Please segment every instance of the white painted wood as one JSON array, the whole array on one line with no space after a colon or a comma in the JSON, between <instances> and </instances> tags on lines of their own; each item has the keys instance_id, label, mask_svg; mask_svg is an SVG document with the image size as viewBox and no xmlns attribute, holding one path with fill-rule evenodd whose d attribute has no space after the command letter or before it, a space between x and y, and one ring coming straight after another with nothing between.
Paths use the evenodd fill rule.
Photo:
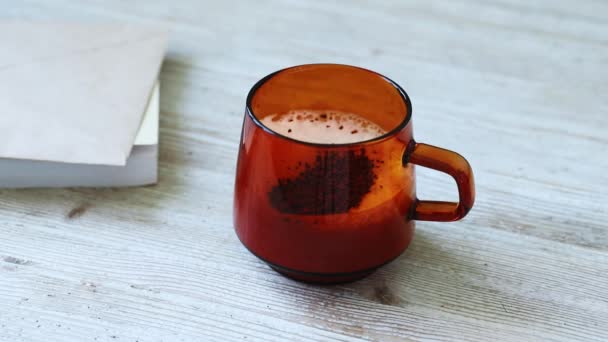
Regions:
<instances>
[{"instance_id":1,"label":"white painted wood","mask_svg":"<svg viewBox=\"0 0 608 342\"><path fill-rule=\"evenodd\" d=\"M10 18L121 21L166 25L172 32L168 56L161 74L161 128L160 185L135 189L0 190L0 341L226 341L235 340L286 341L430 340L437 341L606 341L608 337L608 168L608 3L599 0L559 1L490 0L424 1L207 1L34 0L0 2L0 16ZM468 158L476 172L477 204L466 220L452 224L419 222L414 243L402 257L368 278L352 284L321 288L297 283L277 275L245 250L233 232L231 215L233 175L246 93L255 81L274 70L290 65L321 61L357 64L382 72L402 84L413 98L416 139L458 151ZM455 190L449 177L419 168L419 191L422 198L453 199Z\"/></svg>"}]
</instances>

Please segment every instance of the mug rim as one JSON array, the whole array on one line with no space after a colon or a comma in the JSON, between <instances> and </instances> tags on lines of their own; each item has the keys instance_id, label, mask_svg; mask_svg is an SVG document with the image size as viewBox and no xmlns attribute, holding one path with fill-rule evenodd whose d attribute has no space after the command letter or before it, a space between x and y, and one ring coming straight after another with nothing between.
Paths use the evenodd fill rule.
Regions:
<instances>
[{"instance_id":1,"label":"mug rim","mask_svg":"<svg viewBox=\"0 0 608 342\"><path fill-rule=\"evenodd\" d=\"M408 125L411 119L413 110L409 96L402 87L391 79L377 72L360 67L351 65L334 63L313 63L311 64L305 64L284 68L269 74L255 83L249 92L246 101L246 106L247 114L257 126L267 133L280 138L299 144L325 148L348 147L373 143L381 142L390 138L396 135ZM283 135L265 126L256 116L252 108L251 103L258 89L269 80L280 73L292 69L306 67L313 67L316 66L322 66L345 67L357 69L369 72L385 80L396 89L400 96L406 107L406 114L401 122L387 133L371 139L348 143L318 143L299 140Z\"/></svg>"}]
</instances>

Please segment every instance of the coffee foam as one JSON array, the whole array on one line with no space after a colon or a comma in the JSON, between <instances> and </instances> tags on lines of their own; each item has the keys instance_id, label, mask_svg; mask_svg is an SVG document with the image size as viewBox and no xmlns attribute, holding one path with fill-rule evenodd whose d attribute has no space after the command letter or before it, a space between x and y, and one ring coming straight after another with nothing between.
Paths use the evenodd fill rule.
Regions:
<instances>
[{"instance_id":1,"label":"coffee foam","mask_svg":"<svg viewBox=\"0 0 608 342\"><path fill-rule=\"evenodd\" d=\"M337 144L354 143L373 139L386 133L385 130L376 124L356 114L334 111L302 110L293 110L283 114L268 115L261 120L262 124L273 131L285 136L301 141L313 143L332 144Z\"/></svg>"}]
</instances>

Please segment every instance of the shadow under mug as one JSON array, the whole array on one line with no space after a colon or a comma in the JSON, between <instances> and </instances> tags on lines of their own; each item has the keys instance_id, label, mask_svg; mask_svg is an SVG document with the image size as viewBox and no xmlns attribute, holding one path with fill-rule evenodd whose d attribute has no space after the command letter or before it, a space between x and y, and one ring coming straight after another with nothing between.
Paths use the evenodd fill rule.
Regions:
<instances>
[{"instance_id":1,"label":"shadow under mug","mask_svg":"<svg viewBox=\"0 0 608 342\"><path fill-rule=\"evenodd\" d=\"M352 281L365 276L399 256L409 245L414 234L415 220L438 221L452 221L462 219L473 206L475 196L473 174L469 163L457 153L414 141L411 121L412 109L409 97L399 85L378 73L352 66L332 64L314 64L293 67L275 72L256 83L248 95L237 166L234 205L234 225L241 242L254 254L282 274L301 281L327 283ZM268 115L287 113L292 110L338 111L356 114L382 127L387 133L370 140L346 144L322 144L299 141L273 131L260 121ZM448 173L456 180L459 196L459 203L420 200L416 198L414 164Z\"/></svg>"}]
</instances>

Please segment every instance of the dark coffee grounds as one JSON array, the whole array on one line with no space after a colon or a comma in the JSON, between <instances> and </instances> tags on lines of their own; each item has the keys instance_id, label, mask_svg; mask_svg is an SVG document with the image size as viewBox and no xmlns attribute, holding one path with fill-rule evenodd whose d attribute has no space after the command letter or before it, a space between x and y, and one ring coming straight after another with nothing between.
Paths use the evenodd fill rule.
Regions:
<instances>
[{"instance_id":1,"label":"dark coffee grounds","mask_svg":"<svg viewBox=\"0 0 608 342\"><path fill-rule=\"evenodd\" d=\"M344 152L325 152L317 156L313 165L299 163L294 168L303 170L293 179L279 179L277 185L272 188L268 195L272 206L283 213L306 215L319 215L344 213L351 209L359 206L364 196L368 194L377 177L374 172L374 162L367 157L365 150L361 148L359 152L352 151Z\"/></svg>"}]
</instances>

